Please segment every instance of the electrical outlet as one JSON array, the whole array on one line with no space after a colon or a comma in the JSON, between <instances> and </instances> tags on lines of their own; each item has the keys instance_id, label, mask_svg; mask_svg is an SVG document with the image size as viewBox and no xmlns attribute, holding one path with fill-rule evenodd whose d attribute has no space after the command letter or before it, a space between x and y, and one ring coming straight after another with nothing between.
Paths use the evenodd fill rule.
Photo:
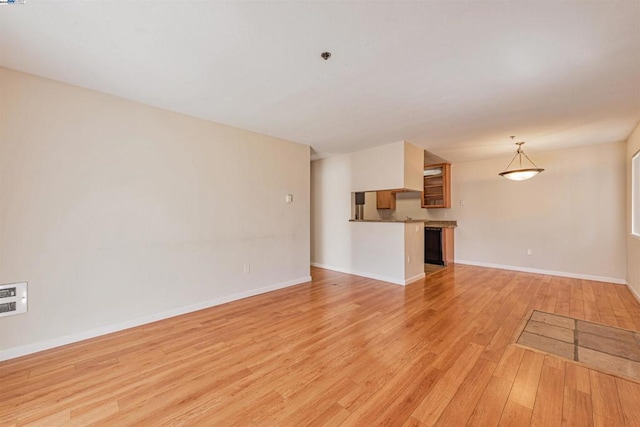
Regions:
<instances>
[{"instance_id":1,"label":"electrical outlet","mask_svg":"<svg viewBox=\"0 0 640 427\"><path fill-rule=\"evenodd\" d=\"M287 194L285 199L286 203L292 203L293 201L293 194Z\"/></svg>"},{"instance_id":2,"label":"electrical outlet","mask_svg":"<svg viewBox=\"0 0 640 427\"><path fill-rule=\"evenodd\" d=\"M459 202L460 206L464 206L465 205L465 201L464 200L460 200Z\"/></svg>"},{"instance_id":3,"label":"electrical outlet","mask_svg":"<svg viewBox=\"0 0 640 427\"><path fill-rule=\"evenodd\" d=\"M250 272L250 266L249 264L245 264L243 268L244 275L245 274L251 273Z\"/></svg>"},{"instance_id":4,"label":"electrical outlet","mask_svg":"<svg viewBox=\"0 0 640 427\"><path fill-rule=\"evenodd\" d=\"M407 256L407 263L411 263L411 257L409 256Z\"/></svg>"},{"instance_id":5,"label":"electrical outlet","mask_svg":"<svg viewBox=\"0 0 640 427\"><path fill-rule=\"evenodd\" d=\"M530 256L534 253L533 252L531 248L528 248L527 251L527 255Z\"/></svg>"}]
</instances>

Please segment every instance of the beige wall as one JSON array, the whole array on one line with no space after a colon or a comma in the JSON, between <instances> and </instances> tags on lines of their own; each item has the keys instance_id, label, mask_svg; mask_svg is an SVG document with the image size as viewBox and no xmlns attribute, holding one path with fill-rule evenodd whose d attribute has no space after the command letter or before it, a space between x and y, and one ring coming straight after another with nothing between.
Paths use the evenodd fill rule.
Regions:
<instances>
[{"instance_id":1,"label":"beige wall","mask_svg":"<svg viewBox=\"0 0 640 427\"><path fill-rule=\"evenodd\" d=\"M355 192L391 189L406 189L421 190L423 166L424 149L404 141L398 142L346 154L351 164L351 175L350 179L352 184L350 191Z\"/></svg>"},{"instance_id":2,"label":"beige wall","mask_svg":"<svg viewBox=\"0 0 640 427\"><path fill-rule=\"evenodd\" d=\"M405 253L404 264L404 271L405 281L409 281L424 277L424 222L416 223L413 222L404 224L404 249Z\"/></svg>"},{"instance_id":3,"label":"beige wall","mask_svg":"<svg viewBox=\"0 0 640 427\"><path fill-rule=\"evenodd\" d=\"M455 232L456 261L556 272L568 275L586 276L596 279L624 282L626 270L625 203L625 143L615 143L527 154L546 171L531 180L519 182L510 181L496 175L506 166L507 158L454 164L452 170L452 208L447 210L449 218L457 220L459 225ZM532 249L533 255L527 256L527 248ZM464 200L464 206L460 206L460 200Z\"/></svg>"},{"instance_id":4,"label":"beige wall","mask_svg":"<svg viewBox=\"0 0 640 427\"><path fill-rule=\"evenodd\" d=\"M393 211L375 210L375 193L366 193L365 218L413 218L457 220L459 225L455 230L455 259L459 262L619 282L625 281L627 267L625 219L625 143L615 143L543 152L529 153L536 163L547 170L531 180L520 182L509 181L498 176L510 159L501 159L452 164L452 209L421 209L419 193L397 193L397 209ZM354 243L348 239L349 227L345 219L351 214L348 196L339 196L348 192L349 168L348 156L338 156L312 163L312 194L323 199L314 210L314 231L312 261L328 266L344 267ZM640 140L636 130L635 145ZM629 250L631 257L638 248ZM532 255L527 255L527 249L532 249ZM631 246L639 240L630 240Z\"/></svg>"},{"instance_id":5,"label":"beige wall","mask_svg":"<svg viewBox=\"0 0 640 427\"><path fill-rule=\"evenodd\" d=\"M632 158L640 149L640 125L638 125L628 140L626 154L627 176L627 235L626 239L627 249L627 282L640 301L640 238L636 237L631 234L631 195L632 191L631 182L631 162ZM640 186L640 182L636 184Z\"/></svg>"},{"instance_id":6,"label":"beige wall","mask_svg":"<svg viewBox=\"0 0 640 427\"><path fill-rule=\"evenodd\" d=\"M352 217L352 202L351 198L352 182L351 155L339 155L311 162L311 262L327 266L338 266L345 265L345 260L350 260L352 251L350 235L351 229L348 220Z\"/></svg>"},{"instance_id":7,"label":"beige wall","mask_svg":"<svg viewBox=\"0 0 640 427\"><path fill-rule=\"evenodd\" d=\"M348 190L353 192L386 189L402 188L404 185L404 141L398 142L360 151L346 155L350 160L351 164L350 168L352 187Z\"/></svg>"},{"instance_id":8,"label":"beige wall","mask_svg":"<svg viewBox=\"0 0 640 427\"><path fill-rule=\"evenodd\" d=\"M29 313L0 319L0 357L41 348L101 331L172 313L307 280L309 276L309 189L309 147L185 116L107 95L0 68L1 107L0 172L0 282L29 281ZM294 202L286 205L285 196L293 193ZM250 264L250 273L243 274L244 264Z\"/></svg>"},{"instance_id":9,"label":"beige wall","mask_svg":"<svg viewBox=\"0 0 640 427\"><path fill-rule=\"evenodd\" d=\"M312 202L311 229L312 241L311 258L313 265L402 284L424 273L423 266L423 236L422 224L415 231L415 224L391 223L371 223L351 222L353 205L351 192L353 175L356 168L353 160L359 153L339 155L311 162L311 192ZM367 206L375 206L375 193L366 193ZM365 218L370 214L365 212Z\"/></svg>"},{"instance_id":10,"label":"beige wall","mask_svg":"<svg viewBox=\"0 0 640 427\"><path fill-rule=\"evenodd\" d=\"M424 149L410 143L404 142L404 184L402 188L421 191L423 187L424 155Z\"/></svg>"},{"instance_id":11,"label":"beige wall","mask_svg":"<svg viewBox=\"0 0 640 427\"><path fill-rule=\"evenodd\" d=\"M570 275L625 281L624 195L624 143L617 143L531 154L535 161L546 168L545 172L531 180L518 183L505 180L496 174L507 165L504 159L452 164L452 209L423 209L420 205L420 195L416 193L398 193L395 211L375 211L375 197L367 197L366 217L416 218L458 220L460 226L455 230L456 242L456 259L460 262L553 272ZM525 255L528 248L532 249L533 255ZM638 240L629 237L631 246Z\"/></svg>"}]
</instances>

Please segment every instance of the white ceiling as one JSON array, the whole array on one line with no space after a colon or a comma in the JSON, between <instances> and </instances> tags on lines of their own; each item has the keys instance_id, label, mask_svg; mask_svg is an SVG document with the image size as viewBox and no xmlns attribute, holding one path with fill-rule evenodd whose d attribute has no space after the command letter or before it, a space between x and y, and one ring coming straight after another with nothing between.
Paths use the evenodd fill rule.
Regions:
<instances>
[{"instance_id":1,"label":"white ceiling","mask_svg":"<svg viewBox=\"0 0 640 427\"><path fill-rule=\"evenodd\" d=\"M318 157L404 140L418 144L447 159L457 161L511 154L514 150L507 136L514 134L527 142L527 152L625 140L640 119L640 1L503 1L347 2L293 1L289 2L123 1L28 1L23 5L0 6L0 62L3 66L245 129L311 145ZM319 55L327 49L333 56L326 62Z\"/></svg>"}]
</instances>

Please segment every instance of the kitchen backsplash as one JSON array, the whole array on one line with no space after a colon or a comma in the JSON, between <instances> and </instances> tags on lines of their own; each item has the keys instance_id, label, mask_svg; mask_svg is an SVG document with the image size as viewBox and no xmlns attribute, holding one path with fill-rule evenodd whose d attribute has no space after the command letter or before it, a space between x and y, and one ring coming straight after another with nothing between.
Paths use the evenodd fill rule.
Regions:
<instances>
[{"instance_id":1,"label":"kitchen backsplash","mask_svg":"<svg viewBox=\"0 0 640 427\"><path fill-rule=\"evenodd\" d=\"M404 219L408 217L415 219L428 219L432 220L441 219L450 219L448 218L443 218L443 213L447 213L450 209L425 209L421 207L421 192L410 192L396 193L396 210L376 209L376 192L365 192L364 219Z\"/></svg>"}]
</instances>

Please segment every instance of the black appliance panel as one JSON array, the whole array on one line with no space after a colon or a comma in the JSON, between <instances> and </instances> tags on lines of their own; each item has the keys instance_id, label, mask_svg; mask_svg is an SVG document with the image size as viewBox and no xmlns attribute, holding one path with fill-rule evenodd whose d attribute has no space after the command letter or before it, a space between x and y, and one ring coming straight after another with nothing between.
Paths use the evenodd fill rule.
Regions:
<instances>
[{"instance_id":1,"label":"black appliance panel","mask_svg":"<svg viewBox=\"0 0 640 427\"><path fill-rule=\"evenodd\" d=\"M424 263L444 265L444 261L442 251L442 229L433 227L425 227L424 251L425 257Z\"/></svg>"}]
</instances>

